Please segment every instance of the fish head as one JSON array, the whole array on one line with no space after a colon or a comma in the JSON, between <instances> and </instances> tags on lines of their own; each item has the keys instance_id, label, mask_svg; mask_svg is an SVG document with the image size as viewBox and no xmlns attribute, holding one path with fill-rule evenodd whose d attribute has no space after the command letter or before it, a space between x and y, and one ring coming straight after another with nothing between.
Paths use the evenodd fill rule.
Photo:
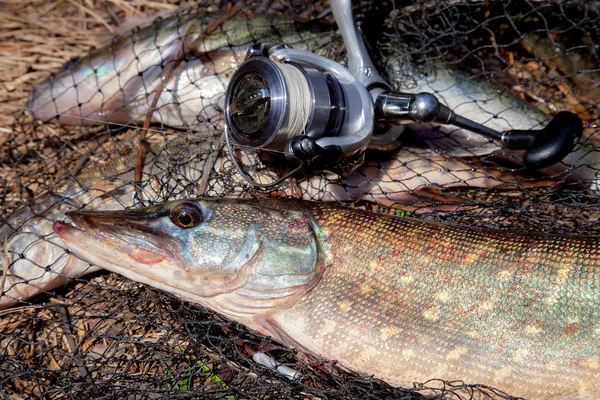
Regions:
<instances>
[{"instance_id":1,"label":"fish head","mask_svg":"<svg viewBox=\"0 0 600 400\"><path fill-rule=\"evenodd\" d=\"M324 266L318 230L308 211L304 210L301 203L276 200L247 201L233 200L209 200L199 199L174 201L144 208L120 211L79 211L66 213L73 223L54 222L53 229L71 251L77 256L98 266L169 292L186 300L201 303L238 320L284 306L313 288L322 274Z\"/></svg>"}]
</instances>

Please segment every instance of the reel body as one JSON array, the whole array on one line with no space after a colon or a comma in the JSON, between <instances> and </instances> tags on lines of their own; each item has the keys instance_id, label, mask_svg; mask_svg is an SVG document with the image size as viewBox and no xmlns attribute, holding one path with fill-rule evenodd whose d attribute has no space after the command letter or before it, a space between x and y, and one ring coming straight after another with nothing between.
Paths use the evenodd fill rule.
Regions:
<instances>
[{"instance_id":1,"label":"reel body","mask_svg":"<svg viewBox=\"0 0 600 400\"><path fill-rule=\"evenodd\" d=\"M283 152L287 160L307 163L324 167L338 163L342 157L351 157L365 150L371 141L375 121L373 100L368 90L341 65L324 57L309 52L296 50L284 45L263 45L251 48L245 61L233 75L226 93L225 105L227 126L232 140L239 145L257 147Z\"/></svg>"}]
</instances>

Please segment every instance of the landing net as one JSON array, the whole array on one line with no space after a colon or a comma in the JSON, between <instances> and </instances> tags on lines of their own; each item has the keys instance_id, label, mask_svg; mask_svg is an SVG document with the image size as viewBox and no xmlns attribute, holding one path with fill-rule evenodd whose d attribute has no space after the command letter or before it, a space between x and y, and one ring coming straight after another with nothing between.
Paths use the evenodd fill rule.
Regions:
<instances>
[{"instance_id":1,"label":"landing net","mask_svg":"<svg viewBox=\"0 0 600 400\"><path fill-rule=\"evenodd\" d=\"M547 171L527 171L518 156L501 149L493 142L429 126L405 130L400 149L367 152L363 166L346 177L330 172L305 171L266 191L255 190L239 175L223 145L221 96L243 49L257 41L275 38L345 63L345 52L326 1L307 6L298 1L269 1L240 5L193 2L191 9L181 9L175 1L147 2L5 2L0 10L2 20L0 92L0 221L2 241L69 207L97 208L101 204L130 207L183 197L296 197L430 219L525 231L590 234L597 232L600 213L597 172L600 168L600 117L599 3L576 1L464 1L458 0L355 4L355 13L379 69L397 90L414 91L422 87L457 102L461 114L479 113L482 123L501 123L507 129L541 128L560 111L573 111L584 121L584 136L568 159ZM0 395L6 398L237 398L418 399L422 393L447 398L513 398L499 391L467 382L443 382L434 377L404 390L294 351L219 316L151 288L105 272L96 272L0 311ZM102 60L123 61L123 75L90 90L76 82L76 73L93 47L101 47ZM234 152L246 172L259 182L271 182L288 171L277 154L246 148ZM43 113L33 118L27 100L35 85L66 69L57 92L45 100ZM219 47L203 53L204 41L193 51L172 59L167 51L170 43L182 43L193 30L221 39ZM303 379L293 381L251 360L257 350L302 373ZM146 146L140 192L133 193L139 140L144 134ZM144 129L144 118L158 91L157 83L166 72L173 75L160 94L148 129ZM92 81L100 82L107 72L90 61ZM32 254L26 250L7 252L8 262ZM233 21L246 36L222 30ZM52 267L54 260L33 266L43 272ZM151 67L142 60L151 53L156 61ZM137 22L148 28L127 33ZM191 15L198 21L192 31L188 30ZM174 24L168 37L165 20ZM42 233L32 243L46 240Z\"/></svg>"}]
</instances>

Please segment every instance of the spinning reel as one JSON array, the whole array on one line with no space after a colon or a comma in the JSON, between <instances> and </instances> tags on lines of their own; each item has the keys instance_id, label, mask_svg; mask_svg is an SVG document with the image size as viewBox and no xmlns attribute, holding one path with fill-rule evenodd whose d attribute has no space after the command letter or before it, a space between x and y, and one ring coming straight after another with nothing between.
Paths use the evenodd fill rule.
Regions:
<instances>
[{"instance_id":1,"label":"spinning reel","mask_svg":"<svg viewBox=\"0 0 600 400\"><path fill-rule=\"evenodd\" d=\"M506 150L524 150L523 159L525 167L537 170L553 165L570 153L582 134L583 128L581 120L574 114L560 111L545 128L538 130L515 130L499 132L457 114L441 103L435 95L426 92L413 94L392 91L389 85L380 75L369 57L365 46L354 25L350 0L331 0L331 8L341 31L348 55L348 69L330 59L305 51L296 50L284 44L260 44L250 48L245 61L232 76L225 96L225 113L226 117L225 136L231 153L231 141L239 145L282 151L288 161L300 163L298 167L277 182L269 185L256 184L236 165L244 177L255 186L272 186L306 166L332 170L346 159L359 159L353 163L359 165L361 156L367 147L392 141L395 134L391 127L413 122L430 122L462 128L499 142ZM376 123L387 128L382 132L374 133Z\"/></svg>"}]
</instances>

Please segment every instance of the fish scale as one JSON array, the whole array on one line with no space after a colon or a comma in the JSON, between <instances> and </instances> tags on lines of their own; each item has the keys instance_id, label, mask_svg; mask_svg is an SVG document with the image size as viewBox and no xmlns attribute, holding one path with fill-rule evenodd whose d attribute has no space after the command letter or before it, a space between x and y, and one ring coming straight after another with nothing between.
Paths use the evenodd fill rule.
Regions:
<instances>
[{"instance_id":1,"label":"fish scale","mask_svg":"<svg viewBox=\"0 0 600 400\"><path fill-rule=\"evenodd\" d=\"M406 387L433 377L490 385L526 398L596 398L600 391L599 383L593 379L599 375L600 306L600 254L598 238L592 237L562 237L475 230L469 228L425 223L419 220L394 218L342 208L312 205L312 213L324 236L327 249L334 260L316 287L294 306L274 317L278 325L301 346L328 358L336 359L352 369L373 374L391 383ZM293 333L284 328L294 326Z\"/></svg>"},{"instance_id":2,"label":"fish scale","mask_svg":"<svg viewBox=\"0 0 600 400\"><path fill-rule=\"evenodd\" d=\"M382 379L394 385L411 388L413 383L437 379L484 385L530 399L555 399L588 400L600 398L600 244L597 236L559 236L478 229L366 212L350 208L287 199L253 200L218 200L200 199L164 203L147 210L67 213L74 225L55 222L53 229L74 254L104 268L206 306L256 330L325 359L336 360L347 368ZM204 216L192 227L178 228L171 218L183 202ZM127 257L132 235L136 233L136 258ZM190 248L195 257L182 259L178 248Z\"/></svg>"}]
</instances>

